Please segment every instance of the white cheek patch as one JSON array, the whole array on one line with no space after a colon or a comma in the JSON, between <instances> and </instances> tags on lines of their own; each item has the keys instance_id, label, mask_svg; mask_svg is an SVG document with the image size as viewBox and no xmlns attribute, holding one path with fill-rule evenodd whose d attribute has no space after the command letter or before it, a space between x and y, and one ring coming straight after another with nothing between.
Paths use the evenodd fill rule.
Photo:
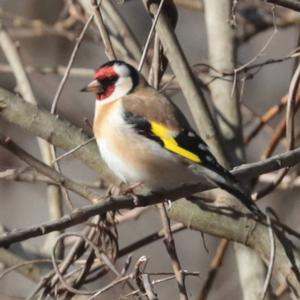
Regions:
<instances>
[{"instance_id":1,"label":"white cheek patch","mask_svg":"<svg viewBox=\"0 0 300 300\"><path fill-rule=\"evenodd\" d=\"M97 104L107 103L121 98L127 95L132 88L132 81L130 77L121 77L116 81L115 85L114 90L111 95L107 97L100 101L96 101Z\"/></svg>"},{"instance_id":2,"label":"white cheek patch","mask_svg":"<svg viewBox=\"0 0 300 300\"><path fill-rule=\"evenodd\" d=\"M116 64L118 65L114 65L114 68L116 72L119 76L120 77L126 77L130 75L130 73L128 67L124 65L120 65Z\"/></svg>"}]
</instances>

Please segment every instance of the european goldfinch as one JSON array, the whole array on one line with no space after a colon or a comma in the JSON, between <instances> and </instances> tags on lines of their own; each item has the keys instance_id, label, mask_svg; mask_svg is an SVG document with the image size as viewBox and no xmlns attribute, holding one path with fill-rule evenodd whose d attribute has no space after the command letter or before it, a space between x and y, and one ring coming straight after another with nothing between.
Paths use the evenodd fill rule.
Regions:
<instances>
[{"instance_id":1,"label":"european goldfinch","mask_svg":"<svg viewBox=\"0 0 300 300\"><path fill-rule=\"evenodd\" d=\"M96 70L94 80L80 91L87 91L96 93L96 103L93 130L102 157L114 174L127 184L142 184L152 191L172 190L184 185L201 184L222 188L239 199L248 209L255 213L262 214L252 200L242 189L232 174L221 166L210 152L206 144L189 125L186 119L179 109L165 96L147 84L142 75L132 66L122 61L109 61Z\"/></svg>"}]
</instances>

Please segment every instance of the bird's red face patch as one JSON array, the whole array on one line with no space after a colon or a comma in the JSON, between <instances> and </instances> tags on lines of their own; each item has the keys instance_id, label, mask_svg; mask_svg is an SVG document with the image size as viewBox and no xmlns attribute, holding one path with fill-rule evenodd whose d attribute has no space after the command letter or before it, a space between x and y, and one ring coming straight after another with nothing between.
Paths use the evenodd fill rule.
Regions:
<instances>
[{"instance_id":1,"label":"bird's red face patch","mask_svg":"<svg viewBox=\"0 0 300 300\"><path fill-rule=\"evenodd\" d=\"M100 94L97 94L96 97L97 100L104 100L110 96L111 96L115 89L115 85L113 84L105 88L104 92Z\"/></svg>"},{"instance_id":2,"label":"bird's red face patch","mask_svg":"<svg viewBox=\"0 0 300 300\"><path fill-rule=\"evenodd\" d=\"M96 71L94 79L98 80L101 85L103 88L103 92L96 95L96 99L99 100L104 100L110 96L111 96L115 89L115 83L118 79L118 75L115 71L113 67L111 66L112 67L101 68Z\"/></svg>"},{"instance_id":3,"label":"bird's red face patch","mask_svg":"<svg viewBox=\"0 0 300 300\"><path fill-rule=\"evenodd\" d=\"M99 69L96 71L94 79L96 79L100 81L106 78L114 77L118 75L117 74L112 66L110 67L108 67Z\"/></svg>"}]
</instances>

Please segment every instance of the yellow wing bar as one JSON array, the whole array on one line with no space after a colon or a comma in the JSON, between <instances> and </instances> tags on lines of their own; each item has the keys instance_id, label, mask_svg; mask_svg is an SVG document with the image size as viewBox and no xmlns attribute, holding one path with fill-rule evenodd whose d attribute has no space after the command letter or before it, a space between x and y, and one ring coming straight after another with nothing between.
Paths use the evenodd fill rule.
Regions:
<instances>
[{"instance_id":1,"label":"yellow wing bar","mask_svg":"<svg viewBox=\"0 0 300 300\"><path fill-rule=\"evenodd\" d=\"M202 162L199 156L192 152L180 146L173 136L172 135L172 131L163 125L159 123L155 122L150 122L151 124L151 129L152 133L158 137L163 143L165 148L170 151L175 153L181 156L197 163L201 163Z\"/></svg>"}]
</instances>

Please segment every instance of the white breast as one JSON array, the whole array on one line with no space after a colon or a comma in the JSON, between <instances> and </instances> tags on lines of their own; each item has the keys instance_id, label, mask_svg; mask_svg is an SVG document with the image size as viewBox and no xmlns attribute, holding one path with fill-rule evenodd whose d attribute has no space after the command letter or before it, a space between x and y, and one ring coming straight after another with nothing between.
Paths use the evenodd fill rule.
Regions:
<instances>
[{"instance_id":1,"label":"white breast","mask_svg":"<svg viewBox=\"0 0 300 300\"><path fill-rule=\"evenodd\" d=\"M131 182L130 169L130 165L125 161L121 155L121 153L115 153L115 151L114 150L106 140L107 139L101 139L99 142L97 141L101 156L108 166L114 173L122 182L127 183Z\"/></svg>"},{"instance_id":2,"label":"white breast","mask_svg":"<svg viewBox=\"0 0 300 300\"><path fill-rule=\"evenodd\" d=\"M96 104L95 113L96 111L94 123L96 123L97 119L103 121L100 123L104 123L103 127L104 127L101 131L101 136L96 138L97 142L100 152L101 156L108 166L115 174L118 177L124 182L127 182L127 180L123 170L129 167L128 166L122 157L117 149L115 149L113 141L122 133L122 129L125 124L121 116L122 116L121 106L116 103L112 103L116 107L112 111L108 116L104 116L103 112L105 111L107 105L111 105L110 101L103 102L96 101Z\"/></svg>"}]
</instances>

